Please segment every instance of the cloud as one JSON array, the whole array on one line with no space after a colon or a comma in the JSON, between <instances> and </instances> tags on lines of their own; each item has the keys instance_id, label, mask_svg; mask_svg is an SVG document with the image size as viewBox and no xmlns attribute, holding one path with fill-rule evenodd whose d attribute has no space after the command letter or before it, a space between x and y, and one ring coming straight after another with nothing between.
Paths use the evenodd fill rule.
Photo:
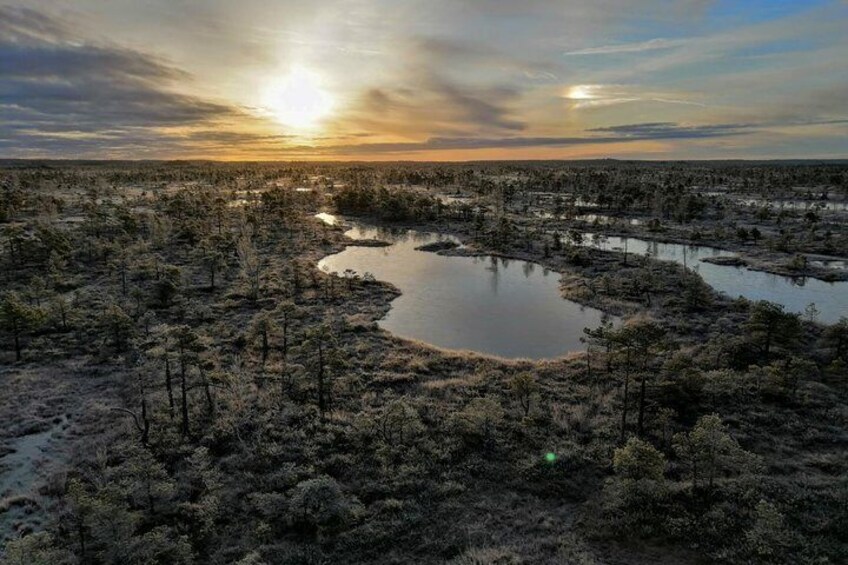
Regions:
<instances>
[{"instance_id":1,"label":"cloud","mask_svg":"<svg viewBox=\"0 0 848 565\"><path fill-rule=\"evenodd\" d=\"M634 102L650 102L666 104L674 104L707 107L703 103L689 99L690 95L682 93L657 92L645 91L636 86L612 85L583 84L569 87L565 90L562 97L571 102L571 109L579 109L601 107Z\"/></svg>"},{"instance_id":2,"label":"cloud","mask_svg":"<svg viewBox=\"0 0 848 565\"><path fill-rule=\"evenodd\" d=\"M39 12L25 7L6 7L0 6L0 36L6 40L21 44L36 42L52 42L62 39L67 39L71 35L67 26L62 22L45 16Z\"/></svg>"},{"instance_id":3,"label":"cloud","mask_svg":"<svg viewBox=\"0 0 848 565\"><path fill-rule=\"evenodd\" d=\"M481 68L505 74L522 75L528 77L550 79L558 68L554 63L517 54L514 50L505 52L500 46L481 42L473 43L456 38L421 36L411 39L407 56L409 60L444 69L449 68L460 73L466 72L477 73Z\"/></svg>"},{"instance_id":4,"label":"cloud","mask_svg":"<svg viewBox=\"0 0 848 565\"><path fill-rule=\"evenodd\" d=\"M489 89L482 92L473 92L443 78L437 77L431 77L429 82L433 92L443 99L456 112L467 121L477 126L487 127L510 130L524 130L525 124L520 121L508 118L509 110L502 102L517 95L516 89L504 87Z\"/></svg>"},{"instance_id":5,"label":"cloud","mask_svg":"<svg viewBox=\"0 0 848 565\"><path fill-rule=\"evenodd\" d=\"M403 70L396 80L399 86L388 85L372 87L359 96L337 125L344 129L358 129L405 137L431 135L483 134L497 132L512 132L524 130L527 124L514 116L513 104L520 100L521 90L517 87L505 84L490 84L470 85L450 75L433 61L424 61L419 58L416 63Z\"/></svg>"},{"instance_id":6,"label":"cloud","mask_svg":"<svg viewBox=\"0 0 848 565\"><path fill-rule=\"evenodd\" d=\"M630 53L637 53L662 49L667 49L683 45L686 40L679 39L675 40L657 38L642 42L618 44L586 48L565 52L565 56L594 55L600 55Z\"/></svg>"},{"instance_id":7,"label":"cloud","mask_svg":"<svg viewBox=\"0 0 848 565\"><path fill-rule=\"evenodd\" d=\"M630 0L596 0L589 2L582 0L524 0L520 2L512 0L431 0L427 4L443 4L449 7L451 13L475 14L479 16L495 16L511 18L538 18L541 23L557 25L565 18L573 19L582 24L590 23L601 24L636 18L644 18L649 13L652 20L676 21L701 17L710 6L715 4L715 0L643 0L637 3Z\"/></svg>"},{"instance_id":8,"label":"cloud","mask_svg":"<svg viewBox=\"0 0 848 565\"><path fill-rule=\"evenodd\" d=\"M669 122L622 125L588 129L583 136L547 136L543 137L527 136L486 138L488 137L433 137L422 142L369 143L308 148L317 153L348 155L390 153L411 153L427 151L482 149L497 149L543 147L562 147L597 144L606 144L639 141L682 139L703 139L741 135L756 132L756 125L748 124L688 125Z\"/></svg>"},{"instance_id":9,"label":"cloud","mask_svg":"<svg viewBox=\"0 0 848 565\"><path fill-rule=\"evenodd\" d=\"M158 159L173 156L202 156L230 158L235 155L257 151L266 151L279 153L296 140L294 136L282 134L264 134L251 132L213 129L201 129L189 131L162 130L146 128L115 129L88 133L73 131L66 132L25 129L17 130L11 139L0 137L0 152L22 156L65 155L72 149L72 156L90 158L109 158Z\"/></svg>"},{"instance_id":10,"label":"cloud","mask_svg":"<svg viewBox=\"0 0 848 565\"><path fill-rule=\"evenodd\" d=\"M582 135L568 136L462 137L434 137L418 142L344 143L332 145L298 144L296 138L286 135L273 135L211 130L167 134L145 130L129 132L108 132L73 138L75 149L80 156L106 157L131 155L135 158L159 158L170 155L193 156L223 156L231 158L240 154L269 157L309 157L370 156L444 151L497 149L562 148L658 140L693 140L744 135L757 131L757 126L748 124L690 125L668 122L621 125L587 130ZM28 151L34 156L63 150L69 140L68 135L30 132L27 145ZM0 150L13 147L8 140L0 139Z\"/></svg>"},{"instance_id":11,"label":"cloud","mask_svg":"<svg viewBox=\"0 0 848 565\"><path fill-rule=\"evenodd\" d=\"M627 139L650 140L671 139L695 139L738 135L752 133L757 126L753 124L726 124L704 125L682 125L670 122L656 122L613 126L597 128L593 128L587 131L598 133L615 135L619 141Z\"/></svg>"},{"instance_id":12,"label":"cloud","mask_svg":"<svg viewBox=\"0 0 848 565\"><path fill-rule=\"evenodd\" d=\"M151 55L109 44L98 45L75 38L63 22L31 10L0 7L0 115L2 122L0 133L5 138L14 135L22 136L28 131L89 134L102 131L116 132L128 129L184 126L235 116L239 111L229 106L175 91L175 87L190 78L188 74Z\"/></svg>"}]
</instances>

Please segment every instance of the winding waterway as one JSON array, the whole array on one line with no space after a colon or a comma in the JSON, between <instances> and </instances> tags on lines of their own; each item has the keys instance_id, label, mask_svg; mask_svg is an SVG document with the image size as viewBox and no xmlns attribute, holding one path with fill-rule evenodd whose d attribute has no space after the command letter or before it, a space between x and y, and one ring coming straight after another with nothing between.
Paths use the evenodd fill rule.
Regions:
<instances>
[{"instance_id":1,"label":"winding waterway","mask_svg":"<svg viewBox=\"0 0 848 565\"><path fill-rule=\"evenodd\" d=\"M848 316L848 282L827 282L812 278L794 278L753 270L738 266L721 265L704 262L705 258L736 256L734 253L711 247L665 243L635 238L607 237L597 242L591 234L584 234L585 244L608 250L622 250L627 246L628 252L637 255L649 255L655 259L675 262L694 270L713 288L733 298L741 296L753 301L764 300L783 305L786 311L802 314L810 304L814 304L819 313L816 320L828 324L838 322L840 318Z\"/></svg>"}]
</instances>

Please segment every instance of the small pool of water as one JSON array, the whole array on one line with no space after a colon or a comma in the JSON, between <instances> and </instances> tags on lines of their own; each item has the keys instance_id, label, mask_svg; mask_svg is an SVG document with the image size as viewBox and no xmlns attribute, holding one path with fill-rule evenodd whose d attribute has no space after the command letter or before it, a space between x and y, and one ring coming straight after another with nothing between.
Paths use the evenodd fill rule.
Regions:
<instances>
[{"instance_id":1,"label":"small pool of water","mask_svg":"<svg viewBox=\"0 0 848 565\"><path fill-rule=\"evenodd\" d=\"M811 260L810 263L812 265L818 267L830 269L841 271L848 270L848 261L844 260L832 259L828 259L826 260Z\"/></svg>"},{"instance_id":2,"label":"small pool of water","mask_svg":"<svg viewBox=\"0 0 848 565\"><path fill-rule=\"evenodd\" d=\"M619 223L634 226L638 226L643 225L645 221L639 218L623 218L600 214L583 214L574 216L574 219L580 221L592 224L605 225L610 225Z\"/></svg>"},{"instance_id":3,"label":"small pool of water","mask_svg":"<svg viewBox=\"0 0 848 565\"><path fill-rule=\"evenodd\" d=\"M14 528L15 524L40 517L43 513L44 497L37 492L36 485L46 477L50 469L55 467L58 454L51 445L62 432L68 420L64 416L44 431L15 438L7 442L7 447L11 448L11 452L0 458L0 500L14 500L24 497L31 503L27 505L11 505L4 511L0 508L0 560L2 560L2 550L6 541L15 535ZM31 504L38 505L34 509Z\"/></svg>"},{"instance_id":4,"label":"small pool of water","mask_svg":"<svg viewBox=\"0 0 848 565\"><path fill-rule=\"evenodd\" d=\"M458 195L454 195L439 193L434 196L442 203L446 205L453 204L468 204L473 202L473 197Z\"/></svg>"},{"instance_id":5,"label":"small pool of water","mask_svg":"<svg viewBox=\"0 0 848 565\"><path fill-rule=\"evenodd\" d=\"M339 218L332 214L322 212L315 215L315 217L325 223L325 224L333 226L339 224Z\"/></svg>"},{"instance_id":6,"label":"small pool of water","mask_svg":"<svg viewBox=\"0 0 848 565\"><path fill-rule=\"evenodd\" d=\"M370 273L380 280L394 284L403 292L392 304L391 311L378 323L381 327L401 337L418 340L446 349L471 351L508 358L554 358L583 348L580 339L586 327L597 327L607 317L600 311L563 299L559 289L560 275L529 262L488 257L451 257L415 249L422 245L452 239L447 236L410 230L388 230L355 223L346 235L354 239L378 239L392 242L388 247L350 247L319 262L319 268L327 272L341 273L350 268L360 274ZM321 217L328 223L336 218Z\"/></svg>"}]
</instances>

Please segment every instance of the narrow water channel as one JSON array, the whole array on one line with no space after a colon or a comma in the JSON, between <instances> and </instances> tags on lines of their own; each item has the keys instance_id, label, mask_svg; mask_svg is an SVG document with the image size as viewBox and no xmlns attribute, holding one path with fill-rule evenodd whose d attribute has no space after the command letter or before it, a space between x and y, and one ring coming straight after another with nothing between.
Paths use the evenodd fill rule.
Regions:
<instances>
[{"instance_id":1,"label":"narrow water channel","mask_svg":"<svg viewBox=\"0 0 848 565\"><path fill-rule=\"evenodd\" d=\"M753 301L765 300L782 305L788 312L803 313L809 304L814 304L819 312L818 321L828 324L838 322L841 317L848 317L848 282L827 282L811 278L794 278L753 270L738 266L720 265L704 262L705 258L723 256L736 256L731 252L711 247L664 243L636 238L606 237L599 241L587 232L584 236L584 243L601 249L622 251L627 246L628 252L637 255L649 255L655 259L674 262L686 266L695 271L713 288L733 298L741 296Z\"/></svg>"}]
</instances>

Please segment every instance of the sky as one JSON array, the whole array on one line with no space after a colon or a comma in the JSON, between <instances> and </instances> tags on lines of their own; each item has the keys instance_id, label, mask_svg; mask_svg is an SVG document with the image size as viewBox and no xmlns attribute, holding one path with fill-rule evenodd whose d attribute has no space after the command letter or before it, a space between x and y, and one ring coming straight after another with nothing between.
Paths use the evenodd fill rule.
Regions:
<instances>
[{"instance_id":1,"label":"sky","mask_svg":"<svg viewBox=\"0 0 848 565\"><path fill-rule=\"evenodd\" d=\"M848 0L375 0L0 0L0 158L299 160L317 159L398 160L555 159L612 158L635 159L725 159L848 158Z\"/></svg>"}]
</instances>

